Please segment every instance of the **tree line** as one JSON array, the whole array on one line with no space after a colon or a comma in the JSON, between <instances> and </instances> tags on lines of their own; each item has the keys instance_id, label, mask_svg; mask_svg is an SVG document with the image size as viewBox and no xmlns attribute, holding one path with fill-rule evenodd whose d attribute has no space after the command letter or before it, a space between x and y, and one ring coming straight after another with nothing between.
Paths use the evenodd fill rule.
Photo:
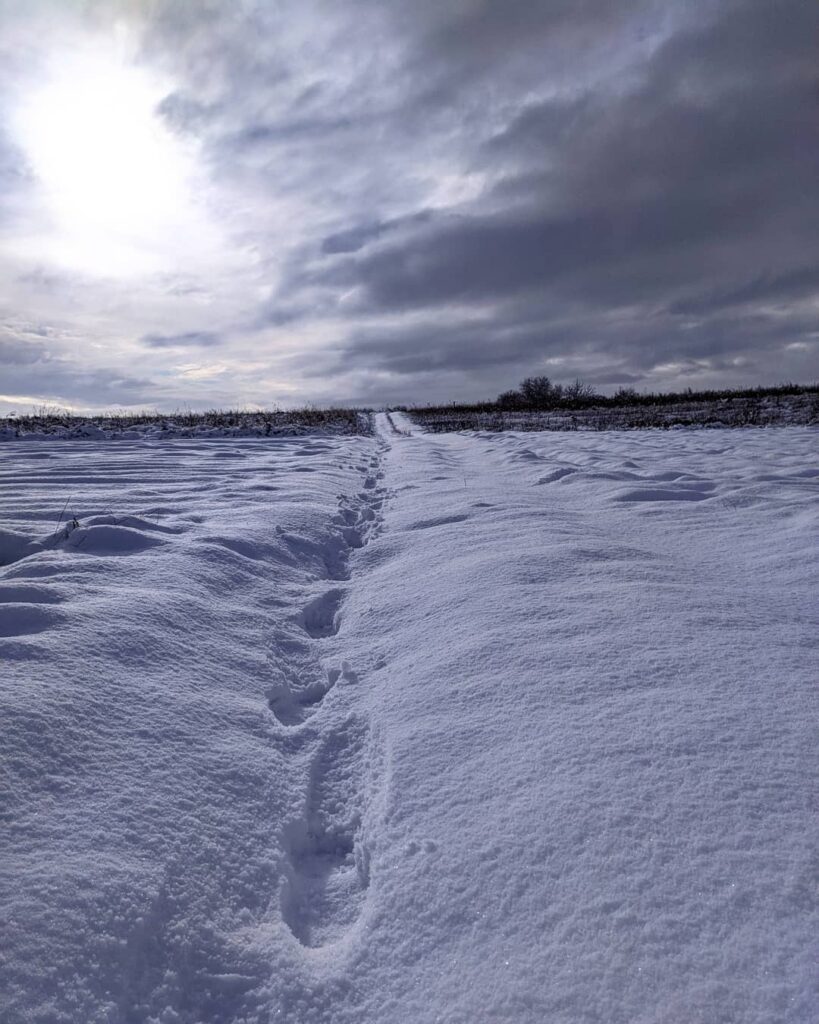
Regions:
<instances>
[{"instance_id":1,"label":"tree line","mask_svg":"<svg viewBox=\"0 0 819 1024\"><path fill-rule=\"evenodd\" d=\"M816 393L817 385L802 386L790 383L769 387L694 391L691 387L682 392L652 393L639 393L634 387L621 387L614 395L606 396L597 393L593 387L578 378L572 384L566 385L554 382L547 376L530 376L523 379L517 389L508 390L501 393L494 403L484 403L502 410L543 410L564 408L586 408L592 406L614 407L632 405L668 405L694 401L709 401L748 398L776 398L788 395Z\"/></svg>"}]
</instances>

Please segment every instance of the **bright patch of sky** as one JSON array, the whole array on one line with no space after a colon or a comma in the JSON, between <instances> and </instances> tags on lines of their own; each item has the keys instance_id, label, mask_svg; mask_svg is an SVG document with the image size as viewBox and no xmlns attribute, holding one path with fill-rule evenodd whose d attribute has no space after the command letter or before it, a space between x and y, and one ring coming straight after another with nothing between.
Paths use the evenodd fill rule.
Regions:
<instances>
[{"instance_id":1,"label":"bright patch of sky","mask_svg":"<svg viewBox=\"0 0 819 1024\"><path fill-rule=\"evenodd\" d=\"M216 233L195 201L196 156L160 120L155 110L169 87L129 61L115 37L112 46L100 38L83 39L69 52L50 52L44 77L19 99L11 121L13 135L23 150L35 181L35 235L21 240L24 254L81 274L130 278L172 270L177 260L188 255L191 240L195 251L215 247Z\"/></svg>"}]
</instances>

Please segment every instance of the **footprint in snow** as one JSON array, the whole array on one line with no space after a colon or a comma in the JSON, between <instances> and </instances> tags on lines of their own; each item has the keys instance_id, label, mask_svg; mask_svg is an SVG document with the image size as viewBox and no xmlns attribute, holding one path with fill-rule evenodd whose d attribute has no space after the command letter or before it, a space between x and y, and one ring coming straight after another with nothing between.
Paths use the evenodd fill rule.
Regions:
<instances>
[{"instance_id":1,"label":"footprint in snow","mask_svg":"<svg viewBox=\"0 0 819 1024\"><path fill-rule=\"evenodd\" d=\"M463 522L471 517L467 514L455 514L451 515L442 516L419 521L408 528L414 530L423 530L449 524L455 524Z\"/></svg>"},{"instance_id":2,"label":"footprint in snow","mask_svg":"<svg viewBox=\"0 0 819 1024\"><path fill-rule=\"evenodd\" d=\"M334 668L329 670L324 681L316 681L299 689L293 689L284 678L277 686L268 690L268 706L280 724L287 727L293 727L301 724L314 714L343 674L341 670Z\"/></svg>"},{"instance_id":3,"label":"footprint in snow","mask_svg":"<svg viewBox=\"0 0 819 1024\"><path fill-rule=\"evenodd\" d=\"M696 489L672 489L646 488L627 491L614 496L613 500L620 502L665 502L688 501L703 501L713 496L709 493Z\"/></svg>"},{"instance_id":4,"label":"footprint in snow","mask_svg":"<svg viewBox=\"0 0 819 1024\"><path fill-rule=\"evenodd\" d=\"M563 467L555 470L537 480L537 485L541 485L555 482L566 477L574 474L578 472L576 468Z\"/></svg>"},{"instance_id":5,"label":"footprint in snow","mask_svg":"<svg viewBox=\"0 0 819 1024\"><path fill-rule=\"evenodd\" d=\"M342 940L357 921L362 911L370 882L369 857L361 835L367 765L368 726L359 720L352 719L325 739L312 765L303 817L289 826L284 835L286 858L284 883L281 894L282 916L295 938L306 948L318 949Z\"/></svg>"},{"instance_id":6,"label":"footprint in snow","mask_svg":"<svg viewBox=\"0 0 819 1024\"><path fill-rule=\"evenodd\" d=\"M344 596L344 591L340 589L332 589L309 602L302 611L301 620L304 629L310 637L317 638L328 637L337 633L340 627L340 609Z\"/></svg>"}]
</instances>

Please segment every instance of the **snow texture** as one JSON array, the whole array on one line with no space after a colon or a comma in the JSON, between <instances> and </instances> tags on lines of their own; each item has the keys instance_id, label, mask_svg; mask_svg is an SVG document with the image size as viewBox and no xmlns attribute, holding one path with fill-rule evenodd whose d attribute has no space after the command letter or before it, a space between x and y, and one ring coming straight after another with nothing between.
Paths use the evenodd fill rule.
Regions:
<instances>
[{"instance_id":1,"label":"snow texture","mask_svg":"<svg viewBox=\"0 0 819 1024\"><path fill-rule=\"evenodd\" d=\"M6 1024L382 1024L533 1022L553 1024L808 1024L819 1002L815 969L817 829L809 798L816 790L817 432L810 427L720 432L422 434L396 412L378 417L376 437L127 440L33 445L12 441L0 448L0 807L0 1019Z\"/></svg>"}]
</instances>

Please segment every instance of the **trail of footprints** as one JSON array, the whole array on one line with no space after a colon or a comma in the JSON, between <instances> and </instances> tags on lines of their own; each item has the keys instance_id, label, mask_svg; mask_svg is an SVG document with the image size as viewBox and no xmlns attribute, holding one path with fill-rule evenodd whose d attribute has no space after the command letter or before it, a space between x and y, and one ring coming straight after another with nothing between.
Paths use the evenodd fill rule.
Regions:
<instances>
[{"instance_id":1,"label":"trail of footprints","mask_svg":"<svg viewBox=\"0 0 819 1024\"><path fill-rule=\"evenodd\" d=\"M301 946L317 950L339 942L351 933L363 910L370 881L367 849L360 836L370 801L367 794L378 778L368 720L352 713L340 722L328 719L325 729L317 718L315 749L311 755L302 815L287 825L282 836L285 856L280 906L283 920ZM347 662L324 672L316 652L318 642L339 632L346 590L335 585L303 607L298 623L301 635L283 634L276 637L279 655L268 692L269 706L279 725L289 731L300 727L320 710L335 687L358 683L357 675ZM334 523L340 545L325 577L333 581L349 579L348 564L351 551L364 546L380 528L380 513L386 493L377 455L357 468L364 474L363 490L354 497L342 496Z\"/></svg>"}]
</instances>

